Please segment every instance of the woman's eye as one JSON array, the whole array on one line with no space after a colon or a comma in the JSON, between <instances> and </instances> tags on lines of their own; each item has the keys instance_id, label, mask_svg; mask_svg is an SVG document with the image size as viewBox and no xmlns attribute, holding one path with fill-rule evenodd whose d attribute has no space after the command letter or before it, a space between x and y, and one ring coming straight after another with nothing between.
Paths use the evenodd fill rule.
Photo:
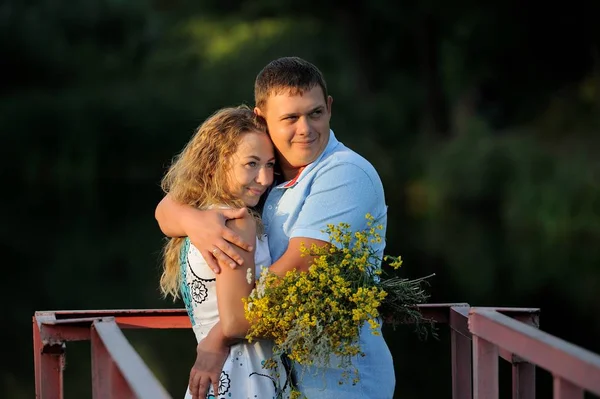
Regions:
<instances>
[{"instance_id":1,"label":"woman's eye","mask_svg":"<svg viewBox=\"0 0 600 399\"><path fill-rule=\"evenodd\" d=\"M267 168L274 168L275 163L273 162L268 162L266 165Z\"/></svg>"},{"instance_id":2,"label":"woman's eye","mask_svg":"<svg viewBox=\"0 0 600 399\"><path fill-rule=\"evenodd\" d=\"M257 162L252 161L248 163L247 162L247 166L251 167L253 168L257 166Z\"/></svg>"}]
</instances>

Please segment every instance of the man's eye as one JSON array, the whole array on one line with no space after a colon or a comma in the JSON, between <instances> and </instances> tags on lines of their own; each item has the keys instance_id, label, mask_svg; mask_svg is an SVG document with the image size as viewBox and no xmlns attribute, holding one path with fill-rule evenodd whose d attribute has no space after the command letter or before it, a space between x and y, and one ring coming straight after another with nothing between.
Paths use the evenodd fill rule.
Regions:
<instances>
[{"instance_id":1,"label":"man's eye","mask_svg":"<svg viewBox=\"0 0 600 399\"><path fill-rule=\"evenodd\" d=\"M321 115L323 111L321 110L316 110L312 112L312 115L315 116L319 116Z\"/></svg>"}]
</instances>

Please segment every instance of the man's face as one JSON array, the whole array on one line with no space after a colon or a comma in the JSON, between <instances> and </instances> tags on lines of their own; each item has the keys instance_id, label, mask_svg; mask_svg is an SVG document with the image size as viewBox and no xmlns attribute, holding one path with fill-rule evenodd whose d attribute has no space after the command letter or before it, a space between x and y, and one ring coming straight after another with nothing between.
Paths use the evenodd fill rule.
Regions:
<instances>
[{"instance_id":1,"label":"man's face","mask_svg":"<svg viewBox=\"0 0 600 399\"><path fill-rule=\"evenodd\" d=\"M305 166L315 161L324 150L328 142L329 135L332 99L329 95L326 101L321 87L317 86L301 94L291 95L286 92L271 96L267 99L264 109L254 109L258 114L264 117L267 123L270 136L279 155L279 160L284 170L295 169Z\"/></svg>"}]
</instances>

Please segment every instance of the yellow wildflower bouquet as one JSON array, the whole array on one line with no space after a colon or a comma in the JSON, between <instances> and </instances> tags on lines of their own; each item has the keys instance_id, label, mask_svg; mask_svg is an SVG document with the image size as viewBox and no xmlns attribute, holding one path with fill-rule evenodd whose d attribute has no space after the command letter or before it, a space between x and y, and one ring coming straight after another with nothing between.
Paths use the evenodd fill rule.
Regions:
<instances>
[{"instance_id":1,"label":"yellow wildflower bouquet","mask_svg":"<svg viewBox=\"0 0 600 399\"><path fill-rule=\"evenodd\" d=\"M290 359L304 367L316 365L328 366L334 357L344 370L344 377L349 378L349 371L353 371L352 383L358 382L358 372L352 365L352 357L363 354L359 345L359 332L364 323L368 323L373 334L379 335L381 320L394 326L408 322L416 323L419 331L426 334L432 323L424 318L414 305L424 302L429 298L423 287L427 277L414 280L402 279L395 276L385 277L380 266L383 260L391 269L398 269L402 264L401 257L387 256L382 259L377 256L373 244L380 243L382 239L379 233L383 226L374 226L374 218L368 214L368 227L365 231L351 232L349 224L329 225L326 231L329 235L331 244L321 247L314 245L310 248L302 247L302 256L314 256L314 261L307 272L291 271L281 278L265 269L260 278L257 287L245 301L245 314L251 325L246 339L268 338L274 341L274 356L284 354ZM271 358L264 363L266 368L274 366L275 362Z\"/></svg>"}]
</instances>

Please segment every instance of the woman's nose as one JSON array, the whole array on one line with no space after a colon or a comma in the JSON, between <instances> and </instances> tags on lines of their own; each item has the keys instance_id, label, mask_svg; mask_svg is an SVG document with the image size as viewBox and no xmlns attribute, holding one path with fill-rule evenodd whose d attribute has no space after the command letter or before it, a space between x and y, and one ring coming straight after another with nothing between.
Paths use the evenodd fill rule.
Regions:
<instances>
[{"instance_id":1,"label":"woman's nose","mask_svg":"<svg viewBox=\"0 0 600 399\"><path fill-rule=\"evenodd\" d=\"M256 182L262 185L267 186L271 184L273 179L273 171L271 168L261 167L259 171L256 178Z\"/></svg>"}]
</instances>

